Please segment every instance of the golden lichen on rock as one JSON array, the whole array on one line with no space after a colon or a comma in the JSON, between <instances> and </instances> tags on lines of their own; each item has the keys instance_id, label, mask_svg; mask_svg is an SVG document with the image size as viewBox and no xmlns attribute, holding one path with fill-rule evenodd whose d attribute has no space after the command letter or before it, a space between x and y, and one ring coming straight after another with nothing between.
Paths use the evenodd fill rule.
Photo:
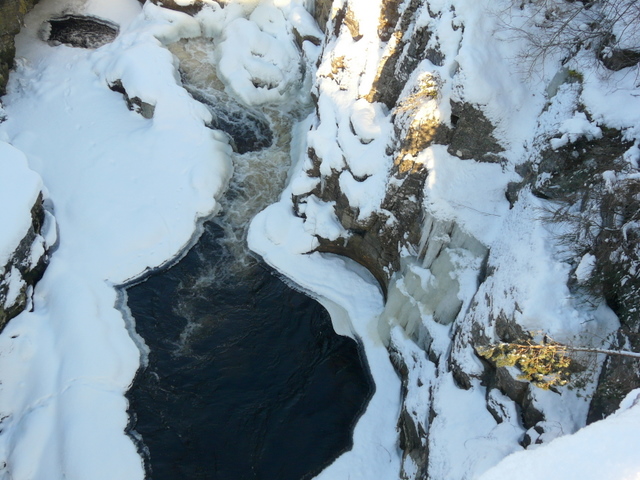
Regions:
<instances>
[{"instance_id":1,"label":"golden lichen on rock","mask_svg":"<svg viewBox=\"0 0 640 480\"><path fill-rule=\"evenodd\" d=\"M527 343L523 344L513 343L501 343L475 348L478 354L499 368L504 367L516 367L522 372L517 378L528 381L538 387L546 390L552 387L566 385L570 379L572 364L572 360L567 354L568 348L563 345L552 342L551 343L539 344Z\"/></svg>"}]
</instances>

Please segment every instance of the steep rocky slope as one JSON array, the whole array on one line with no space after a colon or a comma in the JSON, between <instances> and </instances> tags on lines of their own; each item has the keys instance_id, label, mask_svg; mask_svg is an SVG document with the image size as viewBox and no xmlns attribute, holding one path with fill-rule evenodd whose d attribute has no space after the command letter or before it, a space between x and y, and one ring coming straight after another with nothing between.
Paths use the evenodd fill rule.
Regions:
<instances>
[{"instance_id":1,"label":"steep rocky slope","mask_svg":"<svg viewBox=\"0 0 640 480\"><path fill-rule=\"evenodd\" d=\"M612 2L589 4L559 1L514 2L320 0L308 5L325 34L312 93L317 108L302 146L301 173L292 177L290 207L315 243L308 251L346 256L367 268L379 283L387 302L376 328L402 381L402 405L398 420L399 442L403 458L400 478L476 478L511 452L535 447L612 413L627 393L640 386L637 359L573 352L568 370L522 372L528 353L517 363L480 354L503 342L539 348L559 342L580 347L637 349L636 299L638 252L635 241L638 223L637 168L639 155L637 121L629 106L637 96L638 39L627 34L639 17L630 2L616 2L631 9L629 16L612 14ZM206 2L187 7L190 14L206 7ZM551 363L562 361L563 355L552 357ZM605 103L622 107L621 113Z\"/></svg>"}]
</instances>

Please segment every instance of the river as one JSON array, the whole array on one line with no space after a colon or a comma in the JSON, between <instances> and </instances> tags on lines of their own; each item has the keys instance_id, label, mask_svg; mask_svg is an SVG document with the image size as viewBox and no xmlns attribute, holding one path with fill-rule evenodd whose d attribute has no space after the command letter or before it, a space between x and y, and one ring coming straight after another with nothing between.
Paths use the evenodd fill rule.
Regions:
<instances>
[{"instance_id":1,"label":"river","mask_svg":"<svg viewBox=\"0 0 640 480\"><path fill-rule=\"evenodd\" d=\"M137 330L149 349L146 367L139 371L128 397L130 403L131 431L145 460L148 479L295 480L311 478L352 445L352 430L373 392L373 385L359 346L352 339L335 335L328 313L314 300L288 285L246 250L246 231L253 215L278 198L288 172L291 124L305 112L266 110L246 113L221 90L211 71L203 76L197 59L206 46L193 39L176 44L171 50L180 58L184 77L195 95L209 101L211 109L225 108L225 126L237 145L234 162L235 173L218 217L204 224L204 232L194 247L175 265L127 289L128 304ZM253 139L250 146L241 142L248 136ZM265 124L272 130L265 134Z\"/></svg>"}]
</instances>

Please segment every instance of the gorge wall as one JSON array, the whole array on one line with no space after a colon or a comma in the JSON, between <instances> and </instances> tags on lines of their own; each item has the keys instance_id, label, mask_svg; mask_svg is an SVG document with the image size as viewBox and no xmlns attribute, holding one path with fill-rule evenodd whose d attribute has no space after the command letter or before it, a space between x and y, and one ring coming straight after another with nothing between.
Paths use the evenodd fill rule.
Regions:
<instances>
[{"instance_id":1,"label":"gorge wall","mask_svg":"<svg viewBox=\"0 0 640 480\"><path fill-rule=\"evenodd\" d=\"M2 234L0 238L0 329L4 328L10 320L25 310L32 307L32 297L35 285L43 275L48 261L48 252L56 241L56 227L52 214L44 209L42 181L38 175L28 168L25 156L18 150L7 143L0 141L0 222L2 226Z\"/></svg>"},{"instance_id":2,"label":"gorge wall","mask_svg":"<svg viewBox=\"0 0 640 480\"><path fill-rule=\"evenodd\" d=\"M638 362L614 356L605 359L594 355L577 356L569 387L538 388L541 383L523 380L516 368L496 365L477 353L481 348L504 342L524 344L552 339L571 344L638 349L638 327L632 298L637 298L637 179L624 176L637 168L638 140L629 122L615 128L585 104L583 92L592 90L581 73L563 66L541 83L542 96L530 118L530 132L514 147L515 125L496 114L508 95L498 85L482 84L493 93L479 96L473 83L485 80L461 52L479 35L457 2L380 1L375 28L358 1L316 1L315 15L326 34L314 92L317 116L308 138L305 187L295 188L291 203L298 217L316 226L328 208L339 228L317 234L319 251L347 256L368 268L386 293L387 306L378 326L403 383L404 402L398 425L406 465L400 478L445 478L441 465L446 434L437 416L447 417L442 386L450 376L459 389L480 392L497 430L510 423L516 432L507 451L536 446L612 413L627 393L640 386ZM432 183L440 180L443 167L429 158L436 155L465 169L483 172L468 186L481 192L494 175L507 179L498 189L507 210L484 213L479 205L450 202L452 210L476 209L476 217L491 230L494 216L506 219L497 237L471 226L467 215L448 214L434 207L442 195ZM531 297L537 296L528 279L512 275L505 262L515 262L535 275L547 260L562 270L559 282L572 305L546 324ZM549 242L530 258L510 243L509 234L529 237L524 242ZM509 74L525 83L512 59L502 59ZM371 47L382 54L364 63L355 59ZM489 21L484 35L511 33ZM375 207L362 200L360 189L375 193ZM585 259L593 259L594 267L587 279L581 274ZM581 317L584 321L559 327L564 315ZM425 379L418 372L429 363L437 378ZM564 401L579 405L573 414L561 406ZM563 64L581 56L564 52ZM607 312L609 307L620 318L620 328ZM567 126L578 119L584 124L573 131ZM372 167L376 152L386 159ZM538 229L563 230L550 236ZM524 217L528 223L509 230ZM417 397L422 397L421 408L415 407Z\"/></svg>"},{"instance_id":3,"label":"gorge wall","mask_svg":"<svg viewBox=\"0 0 640 480\"><path fill-rule=\"evenodd\" d=\"M27 167L25 158L21 153L0 140L0 150L4 158L0 164L0 173L3 177L0 212L3 232L0 248L0 329L4 328L7 322L29 307L34 286L44 273L48 257L47 252L55 241L55 223L52 216L44 209L41 181L37 175ZM19 33L24 17L33 7L38 0L1 0L0 5L0 95L4 94L10 71L13 67L15 52L14 37ZM6 118L0 102L0 123ZM15 186L24 181L24 187L17 190Z\"/></svg>"}]
</instances>

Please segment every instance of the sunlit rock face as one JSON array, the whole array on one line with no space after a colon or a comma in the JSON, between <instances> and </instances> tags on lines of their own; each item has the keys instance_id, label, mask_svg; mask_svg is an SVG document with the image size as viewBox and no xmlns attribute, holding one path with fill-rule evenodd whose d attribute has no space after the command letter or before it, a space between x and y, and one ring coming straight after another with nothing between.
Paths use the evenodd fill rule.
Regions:
<instances>
[{"instance_id":1,"label":"sunlit rock face","mask_svg":"<svg viewBox=\"0 0 640 480\"><path fill-rule=\"evenodd\" d=\"M20 30L23 18L31 9L38 0L0 0L0 95L4 94L4 90L8 79L9 70L12 69L15 52L14 37Z\"/></svg>"}]
</instances>

